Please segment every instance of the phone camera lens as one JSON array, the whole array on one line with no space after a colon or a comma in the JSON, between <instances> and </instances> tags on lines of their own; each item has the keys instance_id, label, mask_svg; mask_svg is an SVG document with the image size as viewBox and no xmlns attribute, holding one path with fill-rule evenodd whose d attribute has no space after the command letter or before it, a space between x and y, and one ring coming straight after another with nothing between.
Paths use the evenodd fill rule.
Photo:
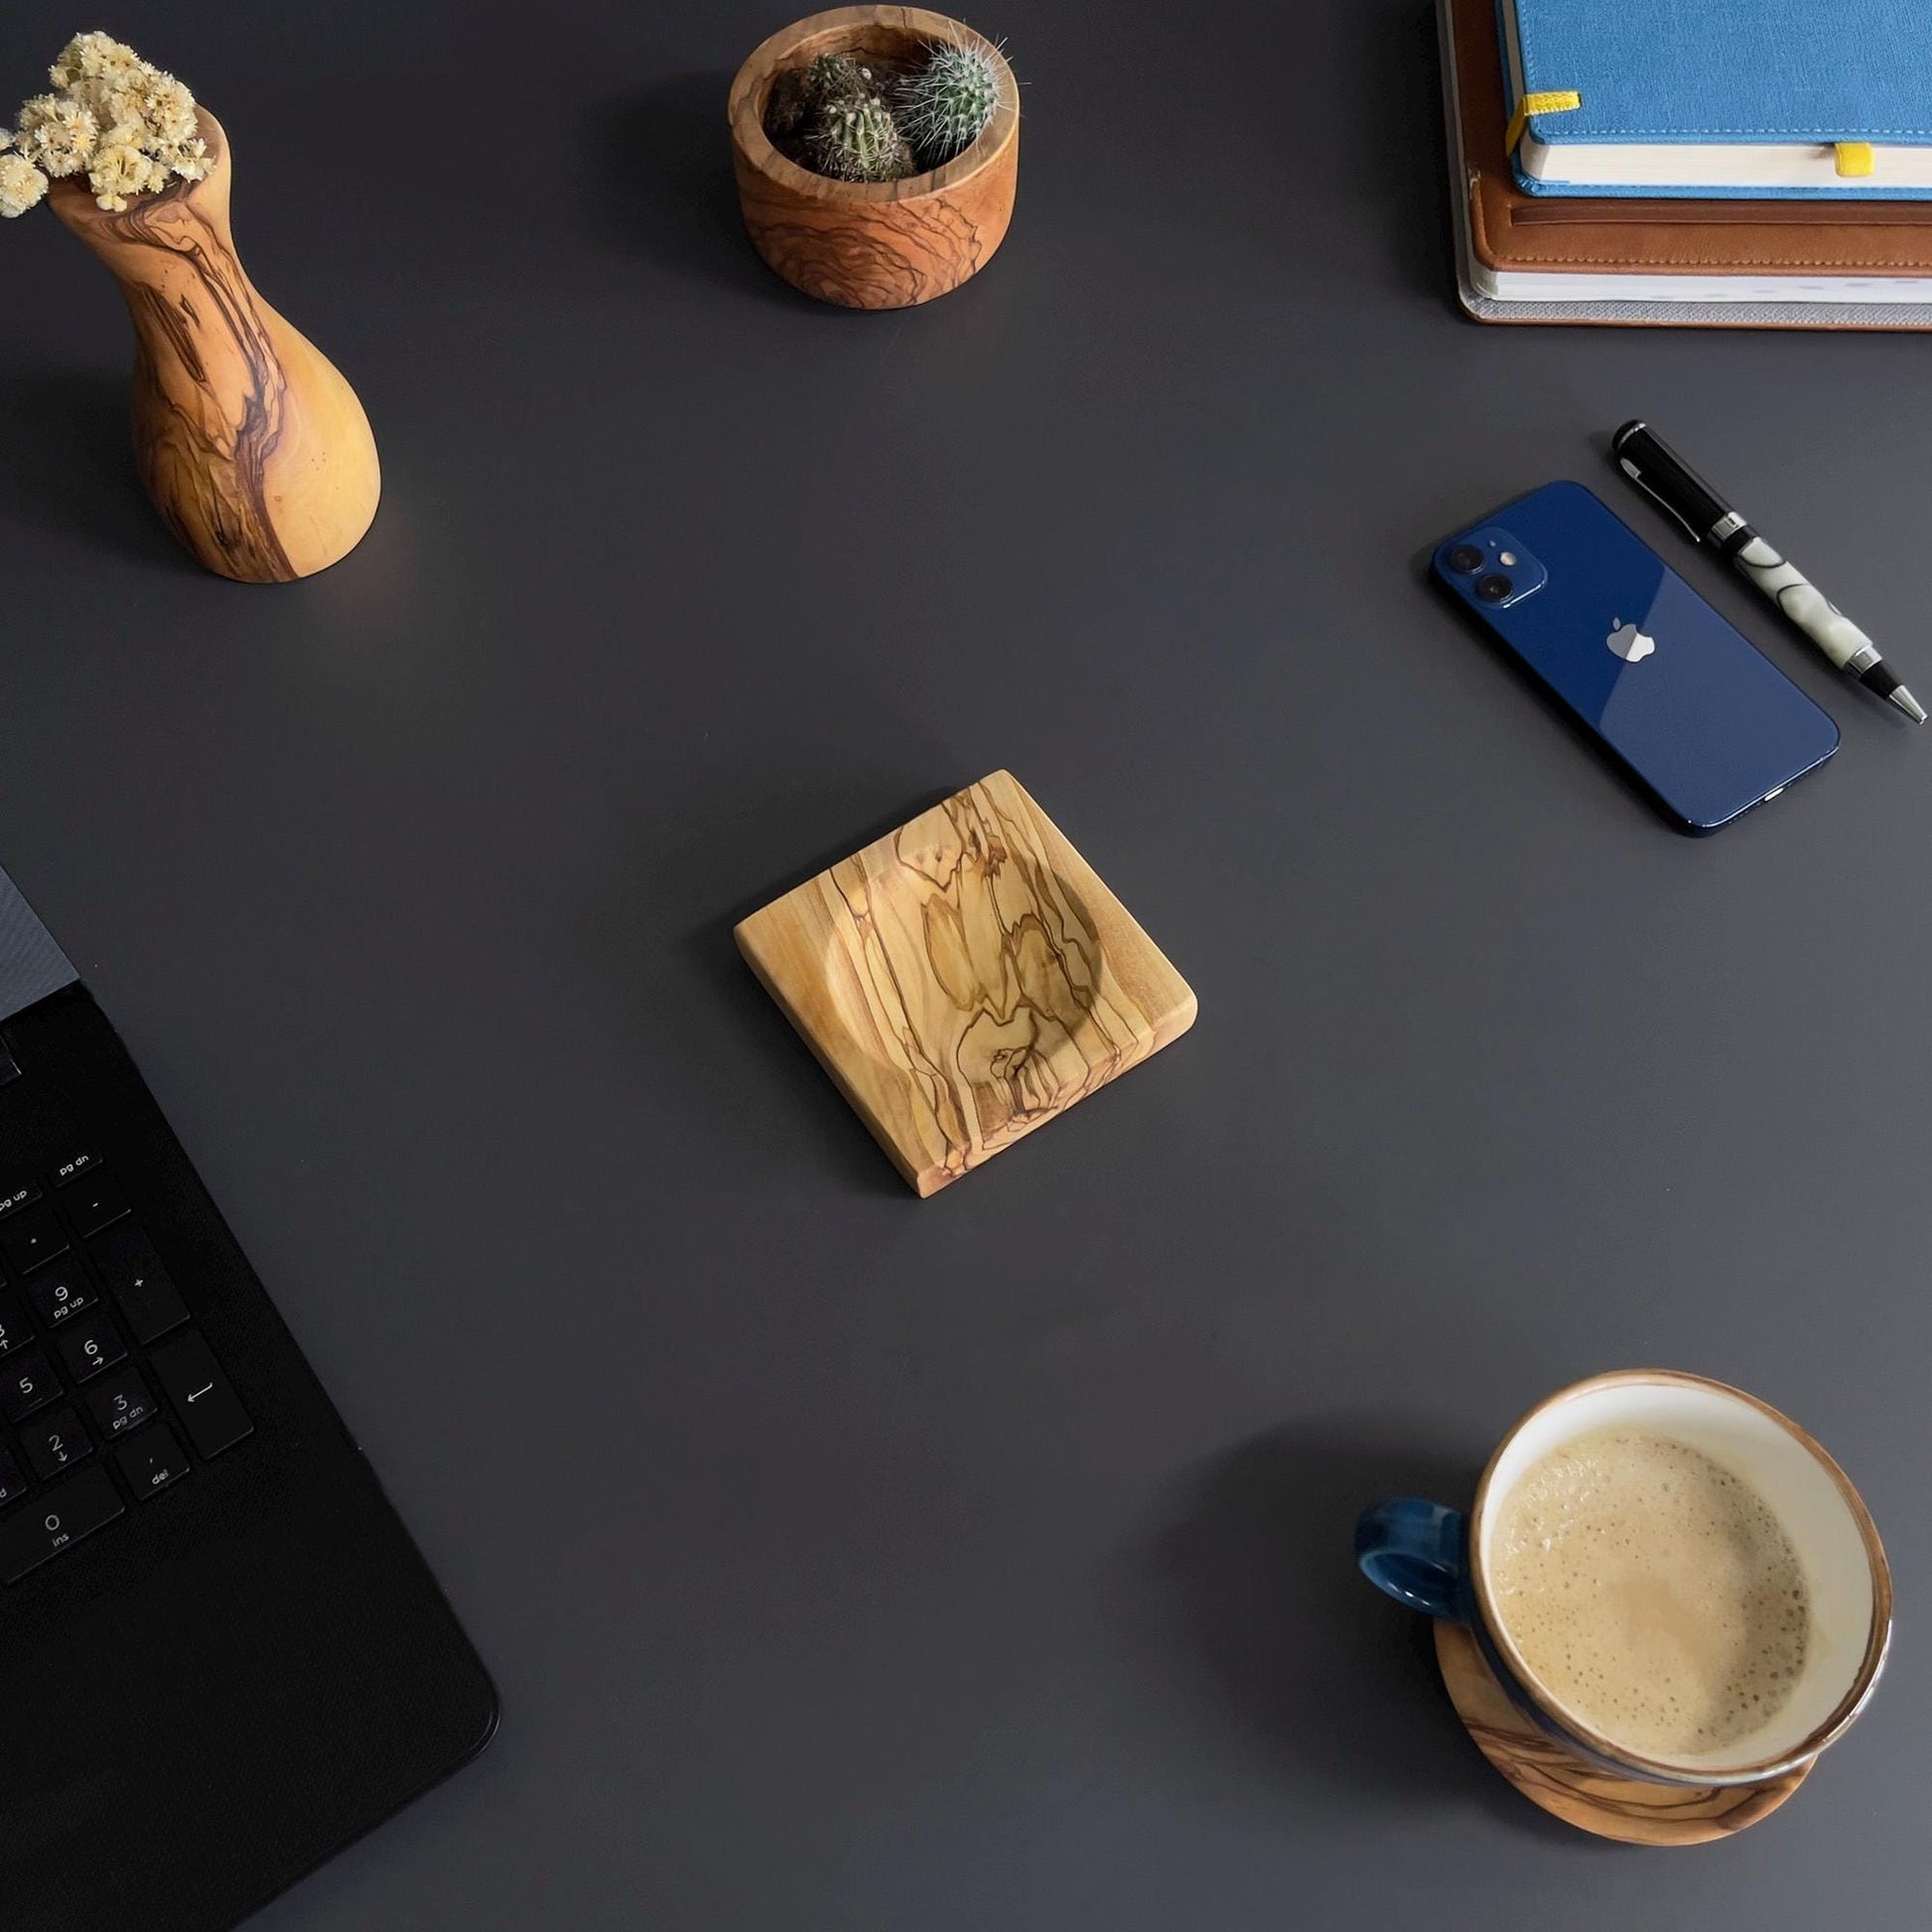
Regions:
<instances>
[{"instance_id":1,"label":"phone camera lens","mask_svg":"<svg viewBox=\"0 0 1932 1932\"><path fill-rule=\"evenodd\" d=\"M1478 578L1474 586L1475 594L1479 600L1492 604L1498 604L1508 599L1514 588L1512 580L1505 576L1491 573Z\"/></svg>"},{"instance_id":2,"label":"phone camera lens","mask_svg":"<svg viewBox=\"0 0 1932 1932\"><path fill-rule=\"evenodd\" d=\"M1452 570L1466 575L1480 569L1485 560L1485 553L1478 547L1466 543L1455 547L1449 554L1448 561Z\"/></svg>"}]
</instances>

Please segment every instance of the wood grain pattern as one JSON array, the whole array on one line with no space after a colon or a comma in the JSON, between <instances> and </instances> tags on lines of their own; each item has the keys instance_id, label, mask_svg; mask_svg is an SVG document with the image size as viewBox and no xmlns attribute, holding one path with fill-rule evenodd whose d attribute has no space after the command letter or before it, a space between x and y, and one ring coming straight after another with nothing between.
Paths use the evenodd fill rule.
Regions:
<instances>
[{"instance_id":1,"label":"wood grain pattern","mask_svg":"<svg viewBox=\"0 0 1932 1932\"><path fill-rule=\"evenodd\" d=\"M241 582L284 582L310 575L338 561L357 544L373 520L380 491L379 464L368 421L353 390L321 352L259 297L236 256L229 220L231 174L228 142L217 121L204 110L200 122L212 162L207 179L135 198L122 213L99 209L81 178L57 182L50 200L58 215L103 262L120 285L135 331L133 413L136 462L143 484L176 537L208 569Z\"/></svg>"},{"instance_id":2,"label":"wood grain pattern","mask_svg":"<svg viewBox=\"0 0 1932 1932\"><path fill-rule=\"evenodd\" d=\"M1811 1764L1764 1782L1730 1786L1676 1786L1616 1777L1565 1751L1522 1715L1496 1681L1469 1630L1445 1620L1435 1623L1438 1664L1455 1710L1486 1759L1534 1804L1585 1832L1630 1845L1688 1846L1731 1837L1783 1806L1810 1773Z\"/></svg>"},{"instance_id":3,"label":"wood grain pattern","mask_svg":"<svg viewBox=\"0 0 1932 1932\"><path fill-rule=\"evenodd\" d=\"M988 261L1007 234L1016 195L1020 121L1018 84L999 51L963 23L916 7L848 6L812 16L769 38L747 61L731 86L730 117L737 177L747 229L761 256L785 281L822 300L856 309L893 309L926 302L959 286ZM783 69L806 65L820 52L845 51L910 64L926 45L943 42L982 47L995 58L1004 81L1002 102L980 139L945 167L894 183L854 184L819 176L779 154L764 133L763 118L772 80Z\"/></svg>"},{"instance_id":4,"label":"wood grain pattern","mask_svg":"<svg viewBox=\"0 0 1932 1932\"><path fill-rule=\"evenodd\" d=\"M1184 981L1015 778L997 771L761 909L736 928L739 945L753 968L918 1194L928 1196L1171 1042L1192 1024L1197 1003Z\"/></svg>"}]
</instances>

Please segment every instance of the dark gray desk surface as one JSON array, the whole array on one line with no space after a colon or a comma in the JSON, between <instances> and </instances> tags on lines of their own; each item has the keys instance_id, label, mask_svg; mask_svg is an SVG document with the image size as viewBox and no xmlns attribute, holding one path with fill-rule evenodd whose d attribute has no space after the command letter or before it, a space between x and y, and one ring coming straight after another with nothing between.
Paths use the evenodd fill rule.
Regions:
<instances>
[{"instance_id":1,"label":"dark gray desk surface","mask_svg":"<svg viewBox=\"0 0 1932 1932\"><path fill-rule=\"evenodd\" d=\"M133 492L122 451L126 330L110 285L45 215L0 233L4 860L122 1025L180 1130L499 1676L507 1716L488 1757L262 1915L262 1931L908 1932L1437 1927L1736 1932L1915 1922L1927 1903L1928 1530L1932 743L1847 688L1704 561L1672 553L1844 726L1837 764L1713 843L1676 838L1592 763L1423 588L1419 555L1449 525L1554 474L1582 475L1669 546L1602 466L1602 433L1650 413L1931 685L1923 581L1932 386L1922 340L1477 329L1449 306L1433 39L1416 0L1166 10L1004 1L985 17L1030 82L1019 215L1007 250L973 286L925 312L861 318L793 300L737 231L721 113L728 70L784 13L751 0L502 9L375 0L295 9L124 0L112 24L188 75L232 131L242 251L258 281L357 381L381 437L389 497L368 544L317 582L250 593L186 566ZM1483 1767L1432 1679L1424 1631L1351 1574L1353 1512L1398 1487L1456 1494L1518 1410L1578 1374L1652 1360L1730 1377L1796 1412L1850 1466L1888 1536L1901 1604L1895 1662L1873 1710L1782 1817L1732 1845L1672 1855L1607 1849L1545 1821ZM1201 1022L1172 1052L932 1203L912 1200L735 958L733 919L914 805L1002 763L1020 773L1198 988ZM76 24L67 0L12 0L0 44L16 91Z\"/></svg>"}]
</instances>

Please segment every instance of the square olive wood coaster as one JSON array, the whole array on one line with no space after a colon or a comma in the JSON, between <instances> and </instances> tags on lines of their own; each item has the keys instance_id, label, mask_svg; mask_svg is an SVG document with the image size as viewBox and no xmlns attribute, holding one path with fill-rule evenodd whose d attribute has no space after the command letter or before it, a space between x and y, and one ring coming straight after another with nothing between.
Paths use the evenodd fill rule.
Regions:
<instances>
[{"instance_id":1,"label":"square olive wood coaster","mask_svg":"<svg viewBox=\"0 0 1932 1932\"><path fill-rule=\"evenodd\" d=\"M927 1197L1184 1034L1196 1016L1196 997L1133 917L1012 775L1002 770L967 788L760 909L735 928L747 961L911 1185Z\"/></svg>"}]
</instances>

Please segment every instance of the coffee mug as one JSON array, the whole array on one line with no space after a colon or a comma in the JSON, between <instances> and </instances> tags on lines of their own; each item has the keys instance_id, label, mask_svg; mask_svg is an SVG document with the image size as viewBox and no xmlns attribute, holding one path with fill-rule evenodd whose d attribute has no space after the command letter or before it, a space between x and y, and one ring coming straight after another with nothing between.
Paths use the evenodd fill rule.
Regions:
<instances>
[{"instance_id":1,"label":"coffee mug","mask_svg":"<svg viewBox=\"0 0 1932 1932\"><path fill-rule=\"evenodd\" d=\"M1845 1731L1866 1704L1881 1672L1891 1632L1891 1585L1882 1545L1862 1498L1833 1458L1790 1419L1742 1391L1695 1375L1659 1369L1602 1374L1560 1391L1533 1408L1505 1436L1488 1462L1469 1515L1415 1497L1394 1499L1365 1511L1355 1529L1356 1556L1363 1573L1390 1596L1432 1616L1466 1624L1500 1686L1539 1729L1587 1763L1624 1777L1672 1785L1719 1786L1761 1782L1806 1765ZM1531 1671L1498 1611L1488 1580L1495 1566L1498 1520L1519 1477L1553 1450L1599 1431L1636 1430L1689 1446L1753 1488L1779 1520L1804 1571L1810 1598L1811 1628L1794 1689L1769 1722L1726 1746L1679 1756L1652 1755L1620 1742L1571 1710Z\"/></svg>"}]
</instances>

